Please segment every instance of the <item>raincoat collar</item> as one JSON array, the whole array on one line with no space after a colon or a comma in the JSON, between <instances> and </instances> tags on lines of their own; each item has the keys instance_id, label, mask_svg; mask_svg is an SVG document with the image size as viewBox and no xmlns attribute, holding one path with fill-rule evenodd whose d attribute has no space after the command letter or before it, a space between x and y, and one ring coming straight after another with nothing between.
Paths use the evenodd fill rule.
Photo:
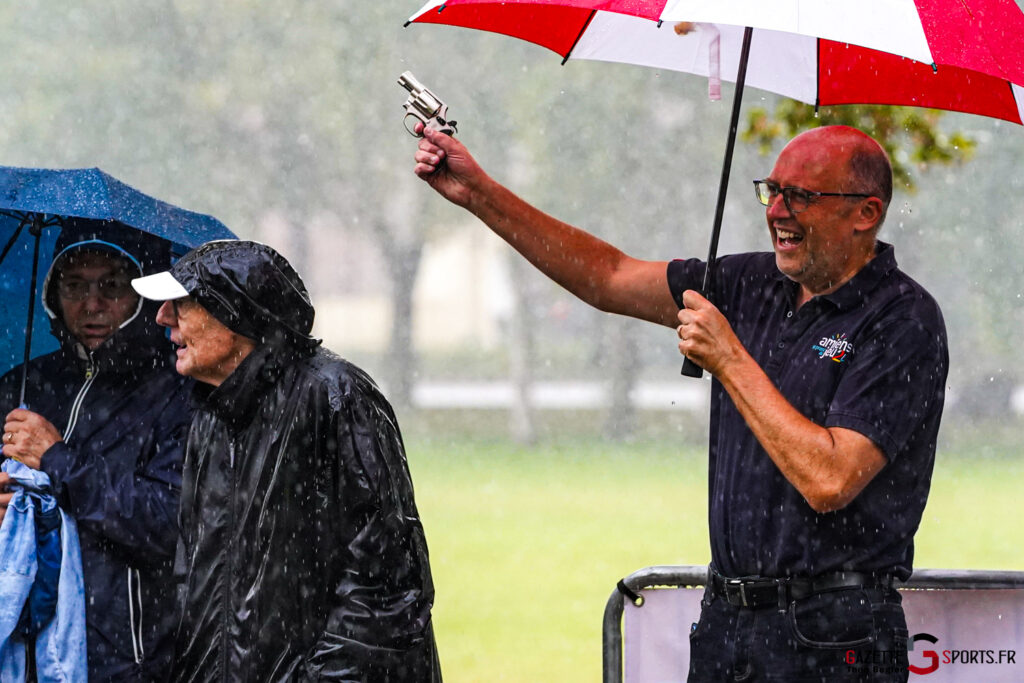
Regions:
<instances>
[{"instance_id":1,"label":"raincoat collar","mask_svg":"<svg viewBox=\"0 0 1024 683\"><path fill-rule=\"evenodd\" d=\"M218 387L197 381L192 395L199 406L215 415L227 424L230 431L235 434L243 430L258 416L260 403L265 395L275 386L287 367L295 361L313 355L315 349L284 347L276 344L266 343L257 346Z\"/></svg>"}]
</instances>

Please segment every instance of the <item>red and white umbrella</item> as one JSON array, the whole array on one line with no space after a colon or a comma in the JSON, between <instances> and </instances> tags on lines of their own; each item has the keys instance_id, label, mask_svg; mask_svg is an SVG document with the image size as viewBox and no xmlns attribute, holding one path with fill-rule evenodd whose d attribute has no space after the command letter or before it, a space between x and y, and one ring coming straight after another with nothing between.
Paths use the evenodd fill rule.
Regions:
<instances>
[{"instance_id":1,"label":"red and white umbrella","mask_svg":"<svg viewBox=\"0 0 1024 683\"><path fill-rule=\"evenodd\" d=\"M1024 124L1024 12L1011 0L690 0L431 0L406 22L443 24L496 32L541 45L568 59L588 59L628 63L703 75L709 79L709 94L716 98L721 80L735 80L736 87L703 288L707 293L713 277L744 83L817 106L848 104L908 105L971 113ZM682 374L698 377L703 372L688 359Z\"/></svg>"},{"instance_id":2,"label":"red and white umbrella","mask_svg":"<svg viewBox=\"0 0 1024 683\"><path fill-rule=\"evenodd\" d=\"M735 80L740 64L744 26L753 28L746 79L749 85L814 105L865 104L909 105L972 113L1024 124L1024 15L1013 0L865 0L854 2L811 0L430 0L409 21L413 23L435 23L479 29L513 36L545 47L568 59L588 59L628 63L704 75L712 80Z\"/></svg>"}]
</instances>

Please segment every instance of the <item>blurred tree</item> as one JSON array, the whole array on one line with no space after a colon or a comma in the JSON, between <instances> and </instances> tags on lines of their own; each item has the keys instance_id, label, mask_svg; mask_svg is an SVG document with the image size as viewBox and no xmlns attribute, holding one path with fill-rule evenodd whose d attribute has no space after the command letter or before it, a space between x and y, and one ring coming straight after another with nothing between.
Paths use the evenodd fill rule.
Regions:
<instances>
[{"instance_id":1,"label":"blurred tree","mask_svg":"<svg viewBox=\"0 0 1024 683\"><path fill-rule=\"evenodd\" d=\"M391 342L379 373L394 390L395 403L407 403L417 371L412 296L425 244L473 220L427 191L411 174L412 140L402 131L398 74L408 68L450 103L462 137L492 174L538 205L642 258L703 254L712 212L728 106L703 101L703 87L693 76L615 64L571 62L564 67L542 48L483 33L444 27L401 27L406 13L392 4L174 0L70 0L57 11L45 0L0 4L6 34L0 151L3 163L30 166L100 166L133 185L170 201L218 216L241 235L270 241L296 263L319 298L353 278L366 291L391 296ZM835 121L855 124L887 142L901 177L900 188L919 188L913 221L906 201L890 217L892 241L907 240L900 259L929 264L913 272L939 273L930 287L943 293L954 345L989 377L1011 372L1012 342L1022 324L1020 276L1016 251L1022 205L1016 126L1009 135L976 117L953 119L972 135L947 132L950 119L925 111L845 107L819 111L783 100L751 115L745 138L764 150L804 128ZM614 326L527 269L514 292L530 315L527 364L539 376L607 380L616 401L609 415L625 417L615 434L627 436L635 423L623 402L643 371L678 377L673 335L636 325ZM763 219L748 190L755 163L737 154L722 251L762 247ZM956 163L978 151L978 180L947 172L920 183L922 169ZM529 179L519 183L512 151L520 148L529 163ZM997 136L986 141L972 133L994 131ZM933 233L921 238L922 220ZM364 242L376 247L367 260Z\"/></svg>"},{"instance_id":2,"label":"blurred tree","mask_svg":"<svg viewBox=\"0 0 1024 683\"><path fill-rule=\"evenodd\" d=\"M962 131L944 132L940 126L944 111L918 108L868 105L849 105L816 109L812 106L786 98L780 98L771 114L764 107L755 107L748 112L746 129L740 134L743 140L757 145L762 154L768 154L779 141L787 141L799 133L816 127L828 125L848 125L869 133L882 145L892 160L895 187L911 193L916 189L914 170L921 170L929 165L958 163L970 159L977 143Z\"/></svg>"}]
</instances>

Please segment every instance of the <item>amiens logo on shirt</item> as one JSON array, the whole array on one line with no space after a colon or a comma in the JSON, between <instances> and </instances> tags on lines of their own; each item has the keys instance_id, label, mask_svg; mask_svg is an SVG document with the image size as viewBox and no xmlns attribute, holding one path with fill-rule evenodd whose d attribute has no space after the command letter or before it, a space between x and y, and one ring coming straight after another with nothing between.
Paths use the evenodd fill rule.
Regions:
<instances>
[{"instance_id":1,"label":"amiens logo on shirt","mask_svg":"<svg viewBox=\"0 0 1024 683\"><path fill-rule=\"evenodd\" d=\"M828 337L822 337L817 344L812 346L812 350L818 353L819 358L826 359L830 359L838 363L844 362L847 358L853 354L854 348L853 344L848 340L845 333L838 333Z\"/></svg>"}]
</instances>

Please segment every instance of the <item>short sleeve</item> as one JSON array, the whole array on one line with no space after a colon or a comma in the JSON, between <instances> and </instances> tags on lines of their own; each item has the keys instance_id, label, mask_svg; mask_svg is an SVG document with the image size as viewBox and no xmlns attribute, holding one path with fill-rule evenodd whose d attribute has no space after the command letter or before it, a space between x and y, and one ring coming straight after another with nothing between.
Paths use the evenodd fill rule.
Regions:
<instances>
[{"instance_id":1,"label":"short sleeve","mask_svg":"<svg viewBox=\"0 0 1024 683\"><path fill-rule=\"evenodd\" d=\"M941 415L948 364L948 356L944 336L911 319L901 319L889 323L855 347L853 361L841 381L831 404L826 420L826 427L841 427L857 431L872 440L892 462L921 425Z\"/></svg>"},{"instance_id":2,"label":"short sleeve","mask_svg":"<svg viewBox=\"0 0 1024 683\"><path fill-rule=\"evenodd\" d=\"M682 297L684 292L691 289L698 290L702 287L705 269L705 262L699 259L671 260L667 267L667 278L670 291L677 305L683 309Z\"/></svg>"}]
</instances>

